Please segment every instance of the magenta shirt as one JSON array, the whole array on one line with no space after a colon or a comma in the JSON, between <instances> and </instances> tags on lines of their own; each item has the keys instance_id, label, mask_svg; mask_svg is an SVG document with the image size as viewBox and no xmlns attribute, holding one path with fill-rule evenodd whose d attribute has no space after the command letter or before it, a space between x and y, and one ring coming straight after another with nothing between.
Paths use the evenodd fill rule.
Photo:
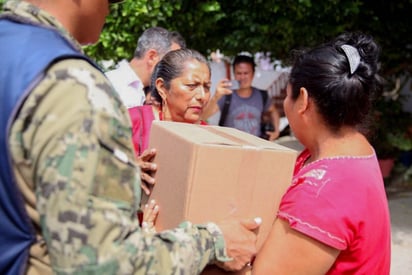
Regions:
<instances>
[{"instance_id":1,"label":"magenta shirt","mask_svg":"<svg viewBox=\"0 0 412 275\"><path fill-rule=\"evenodd\" d=\"M377 160L376 155L361 157L346 156L321 159L304 166L305 160L310 156L309 151L305 150L299 156L296 163L292 184L282 199L279 211L277 216L288 222L292 228L325 244L341 251L334 264L327 274L390 274L390 255L391 241L390 222L388 205L382 177Z\"/></svg>"},{"instance_id":2,"label":"magenta shirt","mask_svg":"<svg viewBox=\"0 0 412 275\"><path fill-rule=\"evenodd\" d=\"M145 105L133 107L128 109L132 124L132 138L135 150L136 156L140 156L147 147L148 149L151 126L154 119L155 119L152 107L151 105Z\"/></svg>"}]
</instances>

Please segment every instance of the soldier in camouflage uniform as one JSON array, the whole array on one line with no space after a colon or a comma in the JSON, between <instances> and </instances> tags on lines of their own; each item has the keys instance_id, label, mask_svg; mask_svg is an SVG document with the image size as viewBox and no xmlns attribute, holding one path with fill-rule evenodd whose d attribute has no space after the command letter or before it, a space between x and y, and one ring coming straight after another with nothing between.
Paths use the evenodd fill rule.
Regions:
<instances>
[{"instance_id":1,"label":"soldier in camouflage uniform","mask_svg":"<svg viewBox=\"0 0 412 275\"><path fill-rule=\"evenodd\" d=\"M23 269L26 274L74 273L86 274L198 274L208 263L216 263L227 270L238 270L251 260L256 252L254 231L259 225L259 220L227 221L196 226L186 221L179 228L154 234L142 232L136 214L139 208L141 194L140 183L140 172L134 155L131 137L131 127L127 111L103 73L88 60L80 58L60 58L45 69L41 78L33 81L9 128L8 145L14 178L24 202L26 211L35 229L36 241L31 245L27 263ZM36 0L16 1L5 2L2 15L20 18L21 22L30 22L48 28L53 28L82 55L81 44L96 42L108 12L108 2L119 2L103 0L71 1L65 0ZM1 98L7 97L8 91L2 91L0 86ZM0 43L7 43L8 36L0 38Z\"/></svg>"}]
</instances>

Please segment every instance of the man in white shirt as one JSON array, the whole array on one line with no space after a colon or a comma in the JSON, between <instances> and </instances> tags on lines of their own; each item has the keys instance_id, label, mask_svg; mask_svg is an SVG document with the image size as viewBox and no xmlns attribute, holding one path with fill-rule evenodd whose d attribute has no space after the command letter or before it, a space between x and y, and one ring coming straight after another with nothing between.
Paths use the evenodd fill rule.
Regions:
<instances>
[{"instance_id":1,"label":"man in white shirt","mask_svg":"<svg viewBox=\"0 0 412 275\"><path fill-rule=\"evenodd\" d=\"M146 100L145 88L149 88L151 76L155 66L166 53L172 50L176 50L181 48L185 48L186 44L182 36L177 32L172 32L160 27L151 27L143 32L143 34L139 37L134 55L131 61L123 60L119 62L116 69L107 72L106 75L112 83L127 108L131 108L143 105Z\"/></svg>"}]
</instances>

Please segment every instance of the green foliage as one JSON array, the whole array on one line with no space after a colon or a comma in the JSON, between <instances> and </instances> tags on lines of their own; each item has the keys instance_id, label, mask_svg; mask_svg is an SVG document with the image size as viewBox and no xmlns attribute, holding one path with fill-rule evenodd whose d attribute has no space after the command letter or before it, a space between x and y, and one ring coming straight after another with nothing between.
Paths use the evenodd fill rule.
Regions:
<instances>
[{"instance_id":1,"label":"green foliage","mask_svg":"<svg viewBox=\"0 0 412 275\"><path fill-rule=\"evenodd\" d=\"M165 3L159 0L148 1L134 1L129 0L121 4L111 6L111 14L107 19L105 27L97 44L85 48L87 54L98 60L117 60L125 58L130 60L135 49L138 36L146 29L152 26L158 26L169 27L164 21L173 15L172 11L179 11L179 4L171 2Z\"/></svg>"},{"instance_id":2,"label":"green foliage","mask_svg":"<svg viewBox=\"0 0 412 275\"><path fill-rule=\"evenodd\" d=\"M315 45L325 41L345 31L361 31L372 34L383 47L383 68L387 74L397 73L403 71L411 71L412 47L411 33L412 27L408 20L412 9L412 0L387 1L383 0L332 0L328 1L302 0L297 1L259 0L252 1L244 0L225 1L221 0L174 0L170 1L150 0L129 0L120 5L114 6L99 43L86 49L87 53L99 60L106 59L118 60L122 58L130 58L134 50L137 37L148 27L157 25L173 30L178 30L186 39L189 47L194 48L206 55L219 48L226 56L232 56L241 51L258 52L258 51L271 52L273 57L285 61L289 59L292 50Z\"/></svg>"},{"instance_id":3,"label":"green foliage","mask_svg":"<svg viewBox=\"0 0 412 275\"><path fill-rule=\"evenodd\" d=\"M194 48L206 55L219 48L225 55L232 56L241 51L258 52L258 51L271 52L273 57L285 61L289 59L292 50L316 45L345 31L361 31L372 34L382 47L382 67L386 75L399 74L404 71L412 72L412 24L410 24L410 12L412 8L412 0L389 1L385 0L331 0L327 1L313 0L253 0L173 0L169 1L155 0L126 0L123 4L111 6L111 12L99 43L85 48L86 52L97 60L109 60L130 59L134 51L137 38L147 28L153 26L161 26L171 30L178 30L185 38L189 47ZM0 0L1 5L6 0Z\"/></svg>"},{"instance_id":4,"label":"green foliage","mask_svg":"<svg viewBox=\"0 0 412 275\"><path fill-rule=\"evenodd\" d=\"M240 51L245 50L252 52L261 51L271 51L273 56L284 60L288 58L292 49L300 48L303 46L311 46L330 38L348 28L352 21L350 18L357 15L358 9L359 11L357 2L349 1L318 1L302 0L297 2L292 0L282 1L256 1L259 3L247 1L235 0L233 1L222 1L222 9L227 15L222 21L222 26L230 26L222 29L221 32L225 32L225 38L222 48L226 51L230 51L230 54L235 54ZM242 5L242 1L247 3Z\"/></svg>"},{"instance_id":5,"label":"green foliage","mask_svg":"<svg viewBox=\"0 0 412 275\"><path fill-rule=\"evenodd\" d=\"M284 1L266 1L260 0L254 1L236 0L230 1L200 0L196 1L188 0L162 2L155 0L151 1L127 1L121 5L114 6L98 45L86 48L88 53L98 59L117 59L130 57L134 49L137 38L142 31L148 27L157 25L173 30L178 30L186 39L189 47L194 48L207 55L212 50L221 49L227 55L234 55L241 51L255 52L260 51L269 51L278 59L287 59L291 49L312 45L329 38L349 28L353 23L352 18L358 15L361 3L354 1L319 1L319 3L309 0L294 1L290 0Z\"/></svg>"},{"instance_id":6,"label":"green foliage","mask_svg":"<svg viewBox=\"0 0 412 275\"><path fill-rule=\"evenodd\" d=\"M403 110L402 103L405 98L399 95L397 97L393 98L381 96L374 104L374 108L373 133L370 139L371 143L375 150L379 158L385 159L386 158L397 158L401 152L406 152L412 150L412 114Z\"/></svg>"},{"instance_id":7,"label":"green foliage","mask_svg":"<svg viewBox=\"0 0 412 275\"><path fill-rule=\"evenodd\" d=\"M412 0L402 0L392 1L380 0L376 1L368 0L364 0L360 15L356 20L356 26L372 34L376 39L382 48L382 68L385 74L389 76L396 74L397 75L401 74L405 71L412 73L412 38L411 34L412 26L410 20L412 8Z\"/></svg>"}]
</instances>

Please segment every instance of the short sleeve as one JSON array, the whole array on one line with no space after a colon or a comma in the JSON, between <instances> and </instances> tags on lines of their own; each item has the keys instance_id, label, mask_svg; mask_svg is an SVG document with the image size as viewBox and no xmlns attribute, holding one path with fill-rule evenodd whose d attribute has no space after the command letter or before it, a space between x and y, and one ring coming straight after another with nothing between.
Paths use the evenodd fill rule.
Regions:
<instances>
[{"instance_id":1,"label":"short sleeve","mask_svg":"<svg viewBox=\"0 0 412 275\"><path fill-rule=\"evenodd\" d=\"M329 175L324 166L317 169L313 169L302 175L295 177L291 186L282 199L280 207L277 216L282 219L288 222L292 228L329 246L342 250L346 248L352 235L351 230L351 222L344 205L341 204L341 200L335 199L339 194L339 190L334 190L337 185Z\"/></svg>"}]
</instances>

